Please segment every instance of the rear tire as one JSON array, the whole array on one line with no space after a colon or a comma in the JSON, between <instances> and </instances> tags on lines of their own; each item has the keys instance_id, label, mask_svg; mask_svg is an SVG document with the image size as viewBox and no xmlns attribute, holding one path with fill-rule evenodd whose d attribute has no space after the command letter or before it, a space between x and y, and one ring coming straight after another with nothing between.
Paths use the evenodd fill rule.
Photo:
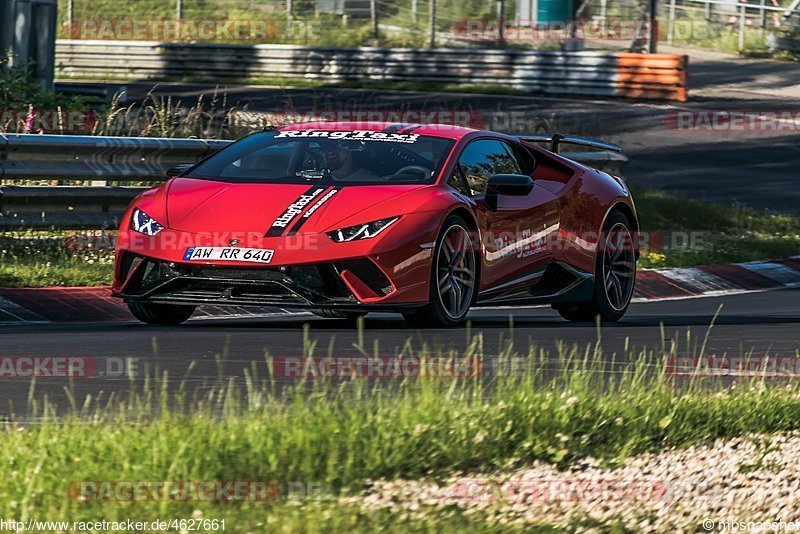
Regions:
<instances>
[{"instance_id":1,"label":"rear tire","mask_svg":"<svg viewBox=\"0 0 800 534\"><path fill-rule=\"evenodd\" d=\"M133 302L127 303L129 309L136 319L148 324L159 325L177 325L186 321L196 311L196 306L161 304Z\"/></svg>"},{"instance_id":2,"label":"rear tire","mask_svg":"<svg viewBox=\"0 0 800 534\"><path fill-rule=\"evenodd\" d=\"M592 301L557 306L556 309L565 320L576 322L587 322L594 321L599 317L601 322L615 322L624 316L632 298L635 284L636 270L635 242L630 222L625 215L618 211L614 211L608 217L603 229L601 242L598 246Z\"/></svg>"},{"instance_id":3,"label":"rear tire","mask_svg":"<svg viewBox=\"0 0 800 534\"><path fill-rule=\"evenodd\" d=\"M465 319L475 299L478 282L478 256L476 252L469 225L460 216L452 215L445 220L434 250L430 282L429 302L426 306L403 314L406 321L415 326L449 327L461 324Z\"/></svg>"}]
</instances>

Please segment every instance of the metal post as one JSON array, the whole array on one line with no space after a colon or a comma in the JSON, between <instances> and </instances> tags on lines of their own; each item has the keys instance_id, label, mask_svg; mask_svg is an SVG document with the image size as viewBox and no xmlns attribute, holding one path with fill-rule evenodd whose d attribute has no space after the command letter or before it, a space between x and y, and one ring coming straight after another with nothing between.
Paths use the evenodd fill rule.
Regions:
<instances>
[{"instance_id":1,"label":"metal post","mask_svg":"<svg viewBox=\"0 0 800 534\"><path fill-rule=\"evenodd\" d=\"M287 29L287 35L291 36L292 27L293 23L293 0L287 0L286 5Z\"/></svg>"},{"instance_id":2,"label":"metal post","mask_svg":"<svg viewBox=\"0 0 800 534\"><path fill-rule=\"evenodd\" d=\"M429 48L435 48L436 44L436 0L429 0Z\"/></svg>"},{"instance_id":3,"label":"metal post","mask_svg":"<svg viewBox=\"0 0 800 534\"><path fill-rule=\"evenodd\" d=\"M649 18L650 30L648 39L649 45L649 53L657 53L658 26L657 19L657 7L658 0L649 0Z\"/></svg>"},{"instance_id":4,"label":"metal post","mask_svg":"<svg viewBox=\"0 0 800 534\"><path fill-rule=\"evenodd\" d=\"M761 0L760 5L760 25L762 37L764 35L766 27L767 16L767 12L765 8L766 6L766 0Z\"/></svg>"},{"instance_id":5,"label":"metal post","mask_svg":"<svg viewBox=\"0 0 800 534\"><path fill-rule=\"evenodd\" d=\"M708 2L705 6L705 21L710 24L711 20L713 11L713 4Z\"/></svg>"},{"instance_id":6,"label":"metal post","mask_svg":"<svg viewBox=\"0 0 800 534\"><path fill-rule=\"evenodd\" d=\"M373 38L377 40L379 36L378 15L377 0L370 0L370 11L372 27Z\"/></svg>"},{"instance_id":7,"label":"metal post","mask_svg":"<svg viewBox=\"0 0 800 534\"><path fill-rule=\"evenodd\" d=\"M675 29L676 7L676 0L670 0L670 5L668 25L668 30L667 41L669 45L673 45L674 33Z\"/></svg>"},{"instance_id":8,"label":"metal post","mask_svg":"<svg viewBox=\"0 0 800 534\"><path fill-rule=\"evenodd\" d=\"M740 11L739 27L738 50L743 50L744 48L745 31L746 23L746 4L741 4Z\"/></svg>"},{"instance_id":9,"label":"metal post","mask_svg":"<svg viewBox=\"0 0 800 534\"><path fill-rule=\"evenodd\" d=\"M67 23L70 33L70 38L72 38L72 26L74 19L74 0L68 0L67 7Z\"/></svg>"},{"instance_id":10,"label":"metal post","mask_svg":"<svg viewBox=\"0 0 800 534\"><path fill-rule=\"evenodd\" d=\"M600 16L603 22L605 23L607 16L607 6L608 0L601 0L600 11Z\"/></svg>"},{"instance_id":11,"label":"metal post","mask_svg":"<svg viewBox=\"0 0 800 534\"><path fill-rule=\"evenodd\" d=\"M411 14L412 22L416 23L417 22L418 14L418 0L412 0L411 5Z\"/></svg>"},{"instance_id":12,"label":"metal post","mask_svg":"<svg viewBox=\"0 0 800 534\"><path fill-rule=\"evenodd\" d=\"M176 20L182 20L183 18L183 0L177 0L176 13Z\"/></svg>"}]
</instances>

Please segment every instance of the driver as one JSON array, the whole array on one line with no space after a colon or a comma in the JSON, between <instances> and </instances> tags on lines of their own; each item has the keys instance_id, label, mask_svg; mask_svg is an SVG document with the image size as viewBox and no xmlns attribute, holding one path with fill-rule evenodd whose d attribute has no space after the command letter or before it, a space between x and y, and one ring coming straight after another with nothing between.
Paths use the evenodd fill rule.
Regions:
<instances>
[{"instance_id":1,"label":"driver","mask_svg":"<svg viewBox=\"0 0 800 534\"><path fill-rule=\"evenodd\" d=\"M344 180L362 180L366 181L380 178L377 174L370 170L359 166L354 162L351 151L346 142L326 139L320 141L320 148L325 161L326 166L331 172L335 179Z\"/></svg>"}]
</instances>

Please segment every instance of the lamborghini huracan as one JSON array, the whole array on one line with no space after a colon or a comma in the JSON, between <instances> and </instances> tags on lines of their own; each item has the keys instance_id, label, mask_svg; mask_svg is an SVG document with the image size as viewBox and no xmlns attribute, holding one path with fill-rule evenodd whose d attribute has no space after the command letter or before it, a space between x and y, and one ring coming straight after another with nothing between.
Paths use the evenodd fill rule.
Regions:
<instances>
[{"instance_id":1,"label":"lamborghini huracan","mask_svg":"<svg viewBox=\"0 0 800 534\"><path fill-rule=\"evenodd\" d=\"M136 197L122 218L118 236L113 295L123 298L136 318L151 324L178 324L188 319L199 305L301 308L324 317L351 319L372 311L399 312L414 325L453 326L463 322L472 307L549 304L569 321L616 321L624 315L632 297L636 275L638 221L630 192L622 179L560 156L559 148L566 143L584 150L620 151L617 145L561 134L517 136L446 125L317 122L268 129L244 137L198 163L171 169L167 182Z\"/></svg>"}]
</instances>

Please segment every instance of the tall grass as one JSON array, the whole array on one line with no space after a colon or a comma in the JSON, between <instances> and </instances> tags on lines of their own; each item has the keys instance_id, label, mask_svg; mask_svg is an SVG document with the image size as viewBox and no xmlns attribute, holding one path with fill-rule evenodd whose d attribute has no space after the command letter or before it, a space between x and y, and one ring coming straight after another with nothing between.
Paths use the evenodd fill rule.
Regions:
<instances>
[{"instance_id":1,"label":"tall grass","mask_svg":"<svg viewBox=\"0 0 800 534\"><path fill-rule=\"evenodd\" d=\"M669 355L705 353L705 338L701 336L655 350L627 350L620 354L604 354L599 343L583 348L560 346L555 353L505 342L498 354L485 353L482 334L475 334L461 356L483 362L474 375L457 379L413 378L372 382L356 378L338 381L328 379L282 380L275 375L275 360L267 353L237 380L224 376L222 361L217 382L192 390L191 368L184 377L172 377L157 367L151 367L142 381L132 381L127 393L78 399L69 385L65 388L70 407L58 407L38 394L34 382L25 412L6 423L0 455L0 514L28 517L60 514L78 518L165 514L188 516L199 509L208 517L224 513L250 522L269 514L284 514L295 505L342 518L349 512L335 508L335 496L357 492L366 481L379 478L445 476L458 472L506 471L540 459L562 466L589 455L613 466L630 455L730 436L788 431L800 428L800 389L796 383L772 383L763 378L746 379L733 387L700 379L676 380L664 364ZM259 480L315 482L325 489L322 501L277 504L266 513L265 504L130 502L79 503L65 497L69 480ZM456 352L438 353L408 342L397 355L437 355L456 358ZM494 362L518 363L515 373L493 373ZM324 355L307 333L303 355ZM357 344L355 348L365 355L375 355L379 349Z\"/></svg>"}]
</instances>

